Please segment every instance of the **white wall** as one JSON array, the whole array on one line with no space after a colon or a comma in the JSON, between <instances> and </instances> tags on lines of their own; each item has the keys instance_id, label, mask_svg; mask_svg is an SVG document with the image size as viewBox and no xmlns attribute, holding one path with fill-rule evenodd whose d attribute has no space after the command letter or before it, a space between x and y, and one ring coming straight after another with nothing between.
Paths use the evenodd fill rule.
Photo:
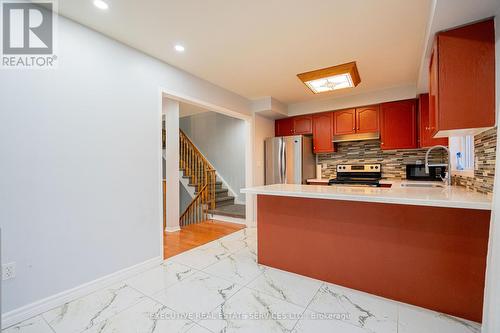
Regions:
<instances>
[{"instance_id":1,"label":"white wall","mask_svg":"<svg viewBox=\"0 0 500 333\"><path fill-rule=\"evenodd\" d=\"M161 255L161 160L160 87L240 113L249 114L249 101L237 95L156 60L61 17L59 24L59 68L54 70L3 70L0 74L0 223L2 230L2 263L17 262L17 277L2 284L2 311L6 312L116 271Z\"/></svg>"},{"instance_id":2,"label":"white wall","mask_svg":"<svg viewBox=\"0 0 500 333\"><path fill-rule=\"evenodd\" d=\"M495 333L500 332L500 238L500 183L499 179L500 173L500 153L497 151L500 146L500 134L497 126L497 146L494 193L493 198L493 208L490 229L489 247L488 254L486 283L485 296L485 300L483 316L483 333ZM495 19L496 45L496 97L497 125L500 114L500 19L500 5L497 12L497 18Z\"/></svg>"},{"instance_id":3,"label":"white wall","mask_svg":"<svg viewBox=\"0 0 500 333\"><path fill-rule=\"evenodd\" d=\"M253 186L265 185L265 156L264 141L268 138L274 136L274 120L255 114L254 113L253 122L253 140L254 144L253 151ZM257 202L256 197L254 194L249 202L252 204L252 211L246 214L250 216L250 225L255 226L257 222ZM246 195L250 196L252 195L248 194Z\"/></svg>"},{"instance_id":4,"label":"white wall","mask_svg":"<svg viewBox=\"0 0 500 333\"><path fill-rule=\"evenodd\" d=\"M269 119L259 115L255 114L254 119L254 185L257 186L264 185L265 181L265 163L264 142L267 138L274 137L275 131L274 120Z\"/></svg>"},{"instance_id":5,"label":"white wall","mask_svg":"<svg viewBox=\"0 0 500 333\"><path fill-rule=\"evenodd\" d=\"M179 117L180 107L179 102L168 98L162 98L162 113L165 114L166 142L165 181L166 192L165 197L166 205L165 209L166 213L166 226L165 231L170 232L179 231L180 229L179 221L180 215L180 199L179 176L179 161L180 157L179 136Z\"/></svg>"},{"instance_id":6,"label":"white wall","mask_svg":"<svg viewBox=\"0 0 500 333\"><path fill-rule=\"evenodd\" d=\"M408 85L400 86L386 89L373 91L360 94L355 93L341 97L329 97L291 104L288 105L288 114L291 116L302 114L336 110L367 105L399 100L410 99L416 97L416 84L410 84Z\"/></svg>"},{"instance_id":7,"label":"white wall","mask_svg":"<svg viewBox=\"0 0 500 333\"><path fill-rule=\"evenodd\" d=\"M237 195L236 199L241 203L245 203L245 194L239 192L245 185L245 152L246 134L245 121L214 112L206 112L180 118L180 127L215 168L220 175Z\"/></svg>"}]
</instances>

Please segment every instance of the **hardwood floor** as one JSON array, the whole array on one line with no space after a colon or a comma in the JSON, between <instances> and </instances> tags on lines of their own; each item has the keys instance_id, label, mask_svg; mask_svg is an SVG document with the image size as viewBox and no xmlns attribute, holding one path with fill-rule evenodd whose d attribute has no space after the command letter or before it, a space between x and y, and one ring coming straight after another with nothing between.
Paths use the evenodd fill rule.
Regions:
<instances>
[{"instance_id":1,"label":"hardwood floor","mask_svg":"<svg viewBox=\"0 0 500 333\"><path fill-rule=\"evenodd\" d=\"M213 220L187 226L182 228L181 231L169 233L164 232L164 259L168 258L196 247L212 241L237 231L245 228L245 225Z\"/></svg>"}]
</instances>

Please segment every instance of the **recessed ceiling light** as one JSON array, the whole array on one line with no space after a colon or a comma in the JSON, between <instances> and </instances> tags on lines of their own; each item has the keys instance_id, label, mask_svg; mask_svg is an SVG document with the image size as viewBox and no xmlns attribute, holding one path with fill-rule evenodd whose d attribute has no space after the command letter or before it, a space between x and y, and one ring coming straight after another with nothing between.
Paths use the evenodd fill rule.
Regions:
<instances>
[{"instance_id":1,"label":"recessed ceiling light","mask_svg":"<svg viewBox=\"0 0 500 333\"><path fill-rule=\"evenodd\" d=\"M108 3L102 0L94 0L93 2L96 7L102 10L107 10L109 7Z\"/></svg>"},{"instance_id":2,"label":"recessed ceiling light","mask_svg":"<svg viewBox=\"0 0 500 333\"><path fill-rule=\"evenodd\" d=\"M179 44L178 44L174 46L174 49L178 52L183 52L185 51L185 47Z\"/></svg>"},{"instance_id":3,"label":"recessed ceiling light","mask_svg":"<svg viewBox=\"0 0 500 333\"><path fill-rule=\"evenodd\" d=\"M297 75L302 82L314 93L321 93L340 89L356 87L361 81L356 65L356 61L344 64L335 66L313 71L300 74Z\"/></svg>"}]
</instances>

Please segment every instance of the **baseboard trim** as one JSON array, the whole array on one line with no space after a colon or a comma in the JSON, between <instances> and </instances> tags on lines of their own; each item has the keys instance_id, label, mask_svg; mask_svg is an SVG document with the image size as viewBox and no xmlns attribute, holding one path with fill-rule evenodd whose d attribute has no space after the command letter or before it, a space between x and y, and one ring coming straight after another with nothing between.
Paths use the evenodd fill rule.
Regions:
<instances>
[{"instance_id":1,"label":"baseboard trim","mask_svg":"<svg viewBox=\"0 0 500 333\"><path fill-rule=\"evenodd\" d=\"M212 219L224 222L227 222L239 224L246 225L246 219L240 218L231 217L227 216L212 214Z\"/></svg>"},{"instance_id":2,"label":"baseboard trim","mask_svg":"<svg viewBox=\"0 0 500 333\"><path fill-rule=\"evenodd\" d=\"M176 232L181 230L182 229L178 226L172 227L167 226L165 229L165 231L170 233L171 232Z\"/></svg>"},{"instance_id":3,"label":"baseboard trim","mask_svg":"<svg viewBox=\"0 0 500 333\"><path fill-rule=\"evenodd\" d=\"M26 305L2 314L2 328L8 327L43 313L78 298L89 294L107 286L119 282L160 264L163 260L162 256L158 256L147 260L143 262L127 268L118 271L78 286Z\"/></svg>"}]
</instances>

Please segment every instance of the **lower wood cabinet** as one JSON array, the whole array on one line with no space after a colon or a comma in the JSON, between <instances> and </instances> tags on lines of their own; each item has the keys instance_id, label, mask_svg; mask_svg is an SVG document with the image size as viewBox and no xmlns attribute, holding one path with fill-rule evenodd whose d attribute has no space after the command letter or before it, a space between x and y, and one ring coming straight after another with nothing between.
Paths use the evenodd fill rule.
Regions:
<instances>
[{"instance_id":1,"label":"lower wood cabinet","mask_svg":"<svg viewBox=\"0 0 500 333\"><path fill-rule=\"evenodd\" d=\"M405 100L380 104L381 147L382 150L409 149L417 148L417 127L416 102L415 98L410 100Z\"/></svg>"},{"instance_id":2,"label":"lower wood cabinet","mask_svg":"<svg viewBox=\"0 0 500 333\"><path fill-rule=\"evenodd\" d=\"M334 152L335 148L333 142L333 112L328 112L324 113L314 114L312 117L313 148L314 153L327 153Z\"/></svg>"}]
</instances>

